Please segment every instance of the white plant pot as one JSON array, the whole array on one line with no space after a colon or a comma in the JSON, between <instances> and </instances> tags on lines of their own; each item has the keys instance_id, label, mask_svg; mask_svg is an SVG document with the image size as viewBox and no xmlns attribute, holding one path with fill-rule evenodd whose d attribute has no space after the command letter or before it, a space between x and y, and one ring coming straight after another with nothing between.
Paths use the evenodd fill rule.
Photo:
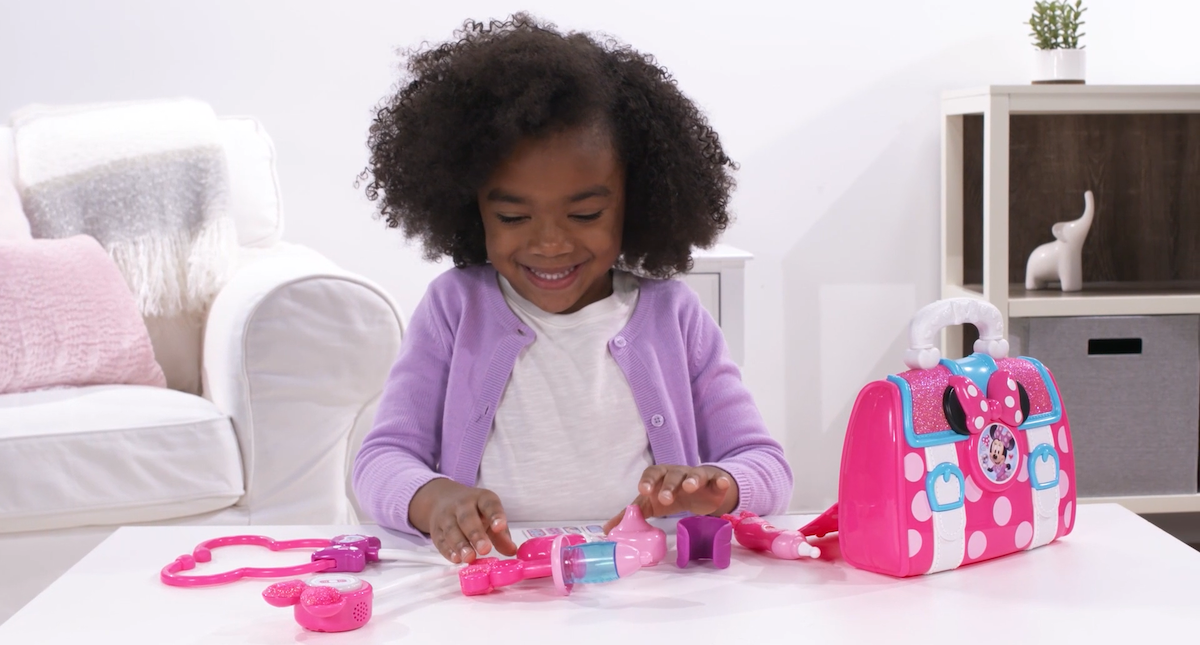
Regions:
<instances>
[{"instance_id":1,"label":"white plant pot","mask_svg":"<svg viewBox=\"0 0 1200 645\"><path fill-rule=\"evenodd\" d=\"M1052 49L1050 50L1034 50L1035 57L1033 83L1037 84L1048 83L1070 83L1081 84L1085 82L1086 74L1086 64L1085 49Z\"/></svg>"}]
</instances>

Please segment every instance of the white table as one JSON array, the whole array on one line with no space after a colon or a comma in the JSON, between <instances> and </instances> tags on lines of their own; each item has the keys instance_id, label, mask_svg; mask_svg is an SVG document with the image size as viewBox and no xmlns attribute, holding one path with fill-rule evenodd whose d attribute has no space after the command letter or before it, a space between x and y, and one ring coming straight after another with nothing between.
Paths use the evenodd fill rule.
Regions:
<instances>
[{"instance_id":1,"label":"white table","mask_svg":"<svg viewBox=\"0 0 1200 645\"><path fill-rule=\"evenodd\" d=\"M1059 645L1093 637L1109 643L1128 636L1140 642L1196 642L1194 613L1200 606L1200 554L1118 505L1082 505L1074 533L1062 541L1040 549L946 573L900 580L852 569L837 556L836 541L825 543L821 561L779 561L735 547L732 566L719 571L706 562L677 569L672 551L664 562L626 579L602 585L578 586L570 597L557 596L548 580L528 581L487 596L463 597L450 577L410 592L377 597L374 618L361 630L337 634L306 633L292 619L291 610L268 606L259 595L272 580L246 580L216 588L173 588L158 582L159 568L205 539L244 532L246 527L165 527L120 529L0 628L0 644L186 643L265 644L282 643L611 643L920 642L951 642L935 629L964 641ZM238 566L295 563L298 552L276 554L251 546L215 549L213 564ZM330 537L353 527L255 527L254 533L279 539ZM395 579L397 565L360 574L373 583ZM773 518L779 526L798 527L807 517ZM403 546L403 538L382 535L386 546ZM380 535L377 526L362 530Z\"/></svg>"}]
</instances>

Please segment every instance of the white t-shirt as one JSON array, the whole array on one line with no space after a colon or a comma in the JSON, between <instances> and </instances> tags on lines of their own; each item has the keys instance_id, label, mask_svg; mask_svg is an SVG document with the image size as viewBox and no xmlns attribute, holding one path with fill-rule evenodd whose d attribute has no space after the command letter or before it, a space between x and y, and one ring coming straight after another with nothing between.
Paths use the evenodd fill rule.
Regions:
<instances>
[{"instance_id":1,"label":"white t-shirt","mask_svg":"<svg viewBox=\"0 0 1200 645\"><path fill-rule=\"evenodd\" d=\"M609 352L607 344L628 322L638 299L638 281L632 274L614 270L613 295L572 314L549 314L520 296L501 275L501 289L511 310L536 333L535 341L521 352L499 403L484 451L476 486L496 492L511 522L578 520L606 520L618 513L637 496L636 486L645 468L653 464L647 434L626 377Z\"/></svg>"}]
</instances>

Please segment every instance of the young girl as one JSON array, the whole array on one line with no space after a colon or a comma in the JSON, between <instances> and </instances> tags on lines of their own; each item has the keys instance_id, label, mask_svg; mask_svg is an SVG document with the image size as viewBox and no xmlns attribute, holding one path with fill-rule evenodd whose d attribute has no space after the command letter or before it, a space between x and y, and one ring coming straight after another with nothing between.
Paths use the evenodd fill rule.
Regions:
<instances>
[{"instance_id":1,"label":"young girl","mask_svg":"<svg viewBox=\"0 0 1200 645\"><path fill-rule=\"evenodd\" d=\"M495 548L506 556L515 553L508 522L609 519L610 529L628 504L637 503L648 518L678 513L719 514L744 509L764 515L786 510L793 476L779 444L772 439L724 344L719 328L687 285L667 278L690 269L692 247L709 247L727 224L732 165L700 111L648 56L581 34L563 34L522 14L505 23L467 23L457 40L414 55L407 66L414 77L379 109L370 133L369 195L389 224L422 241L429 259L449 255L456 266L435 279L411 317L401 351L385 386L375 423L354 463L354 488L362 506L380 525L429 537L450 562L469 562Z\"/></svg>"}]
</instances>

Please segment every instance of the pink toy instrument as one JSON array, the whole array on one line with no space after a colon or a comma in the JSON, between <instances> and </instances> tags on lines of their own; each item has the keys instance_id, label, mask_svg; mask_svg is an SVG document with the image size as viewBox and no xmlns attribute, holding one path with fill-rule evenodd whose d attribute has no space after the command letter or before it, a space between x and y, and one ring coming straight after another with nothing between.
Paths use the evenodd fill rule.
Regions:
<instances>
[{"instance_id":1,"label":"pink toy instrument","mask_svg":"<svg viewBox=\"0 0 1200 645\"><path fill-rule=\"evenodd\" d=\"M482 558L459 570L460 587L464 595L470 596L488 594L496 589L528 579L550 577L559 593L566 595L571 593L574 585L609 582L632 575L642 567L642 554L631 546L611 541L588 542L580 535L561 535L534 538L522 544L515 559Z\"/></svg>"},{"instance_id":2,"label":"pink toy instrument","mask_svg":"<svg viewBox=\"0 0 1200 645\"><path fill-rule=\"evenodd\" d=\"M733 524L733 534L739 544L751 550L770 553L776 557L789 560L805 558L818 558L822 550L808 542L806 535L797 530L786 530L775 527L761 517L747 511L741 511L737 516L726 514L721 517Z\"/></svg>"},{"instance_id":3,"label":"pink toy instrument","mask_svg":"<svg viewBox=\"0 0 1200 645\"><path fill-rule=\"evenodd\" d=\"M855 401L844 442L837 504L799 532L818 537L837 530L842 555L854 567L898 577L938 573L1045 545L1071 532L1075 502L1073 446L1068 419L1052 374L1034 357L1009 358L1000 310L983 300L959 298L934 302L919 311L910 324L910 347L905 357L908 370L865 385ZM932 342L942 327L973 323L980 333L972 355L956 360L944 360Z\"/></svg>"}]
</instances>

